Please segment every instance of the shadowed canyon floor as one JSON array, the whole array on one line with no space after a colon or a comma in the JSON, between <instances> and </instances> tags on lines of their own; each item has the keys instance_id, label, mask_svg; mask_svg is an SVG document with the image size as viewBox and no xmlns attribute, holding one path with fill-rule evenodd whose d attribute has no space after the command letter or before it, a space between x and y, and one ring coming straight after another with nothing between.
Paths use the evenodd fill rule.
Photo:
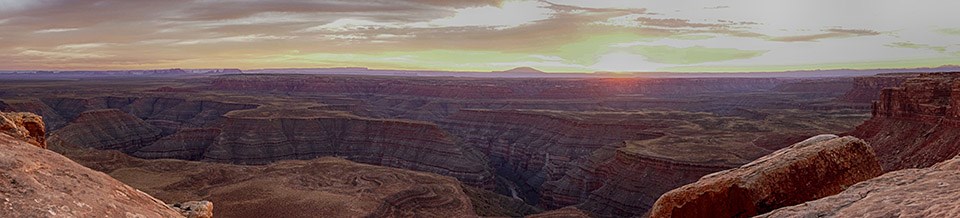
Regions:
<instances>
[{"instance_id":1,"label":"shadowed canyon floor","mask_svg":"<svg viewBox=\"0 0 960 218\"><path fill-rule=\"evenodd\" d=\"M42 115L47 123L50 147L91 168L105 172L168 203L201 199L214 201L217 215L256 214L249 205L312 206L315 213L364 215L385 214L445 216L478 214L484 216L520 216L573 206L541 215L586 213L598 217L641 216L667 191L698 180L703 175L740 166L816 134L849 132L870 116L871 104L843 97L876 88L858 79L684 78L548 79L407 78L372 76L276 75L225 75L186 79L136 78L58 81L44 80L7 81L0 89L0 110L33 112ZM340 210L337 202L318 200L310 196L353 199L358 206ZM430 203L424 208L404 206L411 199ZM354 188L334 192L328 188L342 183ZM350 161L385 167L361 166ZM311 194L290 194L304 189ZM397 207L383 208L384 201ZM276 188L266 184L287 184Z\"/></svg>"}]
</instances>

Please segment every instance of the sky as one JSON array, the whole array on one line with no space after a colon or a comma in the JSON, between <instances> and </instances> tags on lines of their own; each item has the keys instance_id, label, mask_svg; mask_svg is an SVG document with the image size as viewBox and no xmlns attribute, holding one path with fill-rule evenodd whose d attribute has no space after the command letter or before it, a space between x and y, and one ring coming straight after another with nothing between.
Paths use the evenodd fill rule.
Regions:
<instances>
[{"instance_id":1,"label":"sky","mask_svg":"<svg viewBox=\"0 0 960 218\"><path fill-rule=\"evenodd\" d=\"M236 68L247 69L280 68L365 67L380 69L473 71L499 71L524 66L551 72L716 72L935 67L960 64L960 15L955 15L960 1L948 0L645 0L552 0L530 1L470 0L330 0L318 1L296 0L0 0L0 69L15 70L206 68Z\"/></svg>"}]
</instances>

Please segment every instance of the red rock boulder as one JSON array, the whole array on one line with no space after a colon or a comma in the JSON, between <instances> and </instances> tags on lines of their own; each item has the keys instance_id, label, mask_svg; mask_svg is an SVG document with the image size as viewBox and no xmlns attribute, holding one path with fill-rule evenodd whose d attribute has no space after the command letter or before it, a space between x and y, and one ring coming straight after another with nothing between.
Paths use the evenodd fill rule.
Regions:
<instances>
[{"instance_id":1,"label":"red rock boulder","mask_svg":"<svg viewBox=\"0 0 960 218\"><path fill-rule=\"evenodd\" d=\"M875 177L883 173L872 149L865 141L852 137L839 138L832 135L820 135L792 145L737 168L716 173L705 176L695 183L684 186L666 193L657 200L650 212L651 217L747 217L839 193L852 184Z\"/></svg>"}]
</instances>

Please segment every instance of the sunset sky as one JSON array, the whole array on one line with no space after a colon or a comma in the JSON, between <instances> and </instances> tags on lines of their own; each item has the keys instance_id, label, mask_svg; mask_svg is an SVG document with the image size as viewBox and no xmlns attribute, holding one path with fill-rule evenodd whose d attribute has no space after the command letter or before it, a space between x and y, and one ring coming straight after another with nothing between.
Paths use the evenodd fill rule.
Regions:
<instances>
[{"instance_id":1,"label":"sunset sky","mask_svg":"<svg viewBox=\"0 0 960 218\"><path fill-rule=\"evenodd\" d=\"M636 71L708 72L731 71L769 71L850 68L908 68L960 64L960 0L790 0L679 1L601 0L545 0L541 1L451 0L306 1L202 0L0 0L0 70L42 69L264 68L353 67L471 71L493 71L525 66L553 72Z\"/></svg>"}]
</instances>

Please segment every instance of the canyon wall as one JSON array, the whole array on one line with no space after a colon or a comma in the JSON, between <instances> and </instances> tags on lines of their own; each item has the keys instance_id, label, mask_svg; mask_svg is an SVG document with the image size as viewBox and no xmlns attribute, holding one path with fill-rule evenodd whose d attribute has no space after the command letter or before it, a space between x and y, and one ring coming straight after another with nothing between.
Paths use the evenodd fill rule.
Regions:
<instances>
[{"instance_id":1,"label":"canyon wall","mask_svg":"<svg viewBox=\"0 0 960 218\"><path fill-rule=\"evenodd\" d=\"M587 156L595 150L607 144L620 142L625 139L650 139L658 137L663 133L647 131L658 124L634 123L625 122L614 119L605 119L601 116L586 118L560 111L494 110L473 110L460 111L440 123L444 128L450 130L464 145L477 148L489 157L491 166L496 170L498 175L504 176L516 186L519 196L529 203L536 205L539 201L539 193L543 182L558 179L573 166L571 162L581 157Z\"/></svg>"},{"instance_id":2,"label":"canyon wall","mask_svg":"<svg viewBox=\"0 0 960 218\"><path fill-rule=\"evenodd\" d=\"M873 76L855 77L853 80L852 88L842 96L837 99L841 101L859 103L871 103L879 99L881 91L886 88L899 86L902 83L909 78L919 75L915 73L892 73L890 74L880 74Z\"/></svg>"},{"instance_id":3,"label":"canyon wall","mask_svg":"<svg viewBox=\"0 0 960 218\"><path fill-rule=\"evenodd\" d=\"M237 114L232 114L226 119L216 140L206 149L202 160L209 161L242 164L263 164L280 160L299 159L309 159L326 156L341 157L359 162L435 173L453 176L470 185L493 188L493 176L487 167L484 155L471 148L456 143L439 127L431 123L403 120L370 119L351 116L334 116L294 117L290 116L270 117L249 116Z\"/></svg>"},{"instance_id":4,"label":"canyon wall","mask_svg":"<svg viewBox=\"0 0 960 218\"><path fill-rule=\"evenodd\" d=\"M443 130L431 123L406 120L374 119L321 111L277 108L254 109L255 105L169 97L124 98L120 97L96 97L92 98L47 98L45 102L55 105L45 112L53 116L72 117L70 122L52 132L51 140L54 147L86 147L100 149L115 149L141 158L170 158L244 164L265 164L279 160L308 159L325 156L338 156L359 162L431 172L454 176L468 184L492 189L493 178L482 153L454 142Z\"/></svg>"},{"instance_id":5,"label":"canyon wall","mask_svg":"<svg viewBox=\"0 0 960 218\"><path fill-rule=\"evenodd\" d=\"M873 118L859 126L849 134L862 138L870 143L875 149L880 158L884 170L889 171L910 168L918 168L927 167L960 154L960 109L956 104L960 104L960 83L956 80L960 77L960 73L931 73L917 76L906 80L901 86L886 88L880 94L880 99L873 104Z\"/></svg>"},{"instance_id":6,"label":"canyon wall","mask_svg":"<svg viewBox=\"0 0 960 218\"><path fill-rule=\"evenodd\" d=\"M100 149L115 149L122 150L126 152L133 152L144 146L161 138L161 130L136 117L116 109L102 109L100 110L91 110L80 113L77 118L65 126L51 133L51 144L57 147L84 147Z\"/></svg>"},{"instance_id":7,"label":"canyon wall","mask_svg":"<svg viewBox=\"0 0 960 218\"><path fill-rule=\"evenodd\" d=\"M570 171L561 179L549 182L544 185L544 206L548 208L579 202L577 207L589 212L597 217L619 217L627 215L639 215L650 209L660 195L676 187L695 181L703 175L735 167L747 161L723 151L686 145L670 146L650 145L651 147L640 148L634 145L626 145L616 149L601 149L596 152L578 168ZM687 156L683 153L699 153ZM683 151L673 152L667 150Z\"/></svg>"}]
</instances>

